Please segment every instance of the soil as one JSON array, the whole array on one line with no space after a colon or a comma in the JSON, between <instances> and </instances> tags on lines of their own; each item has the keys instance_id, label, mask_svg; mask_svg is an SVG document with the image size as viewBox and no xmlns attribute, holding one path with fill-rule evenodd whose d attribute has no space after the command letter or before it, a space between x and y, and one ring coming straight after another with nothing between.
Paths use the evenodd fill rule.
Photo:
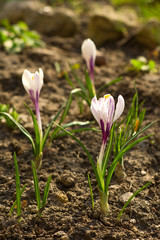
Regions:
<instances>
[{"instance_id":1,"label":"soil","mask_svg":"<svg viewBox=\"0 0 160 240\"><path fill-rule=\"evenodd\" d=\"M8 129L5 123L1 121L0 126L0 239L14 240L35 239L87 240L94 239L121 239L126 240L130 239L139 240L145 239L149 240L159 239L160 225L160 135L158 122L145 132L154 135L135 147L124 156L124 163L126 176L123 182L119 183L114 175L111 182L109 198L110 212L109 217L104 217L99 210L98 203L98 193L94 173L87 156L77 142L69 137L56 139L52 144L51 148L44 151L42 167L38 172L39 182L42 195L48 178L52 174L51 184L47 203L41 218L37 218L35 197L31 164L33 157L31 146L27 139L18 129L12 130ZM82 59L80 49L84 36L77 35L73 38L63 39L58 37L44 38L46 42L46 48L28 49L17 55L8 55L1 48L0 53L0 103L9 104L15 108L20 115L22 124L30 133L34 134L31 119L25 106L24 102L34 109L22 85L21 78L24 68L34 73L40 66L44 72L44 84L40 97L40 106L43 129L57 112L68 97L71 89L62 72L69 69L67 63L73 64L79 63L81 67L77 71L81 79L84 79L84 73L85 65ZM124 77L121 81L106 88L102 95L109 93L116 99L119 94L123 95L125 102L125 116L130 105L135 92L134 88L135 82L139 95L139 102L145 101L146 114L143 126L159 118L160 114L160 89L159 72L154 73L128 72L127 68L130 59L141 55L150 56L159 64L159 60L150 51L132 43L120 47L115 42L98 49L106 61L98 62L95 68L95 84L97 88L120 76ZM17 154L20 174L21 186L27 184L26 189L22 196L22 222L17 222L16 209L11 216L7 216L16 197L15 174L13 156L15 150ZM101 141L101 133L87 131L76 135L84 144L95 160L99 153ZM150 180L153 182L135 198L126 209L120 221L116 221L117 216L123 206L120 198L124 193L136 191ZM89 108L86 106L85 114L80 114L76 100L74 98L65 122L76 120L84 121L92 119ZM87 176L88 171L90 175L94 195L96 209L93 212ZM61 67L61 74L57 73L54 65L57 61ZM94 127L98 128L97 123L93 123Z\"/></svg>"}]
</instances>

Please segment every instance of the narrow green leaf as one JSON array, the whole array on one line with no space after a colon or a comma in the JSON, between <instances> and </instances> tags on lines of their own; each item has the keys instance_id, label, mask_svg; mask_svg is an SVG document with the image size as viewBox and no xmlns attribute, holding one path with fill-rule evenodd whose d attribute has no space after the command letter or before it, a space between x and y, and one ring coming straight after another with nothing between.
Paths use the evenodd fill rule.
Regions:
<instances>
[{"instance_id":1,"label":"narrow green leaf","mask_svg":"<svg viewBox=\"0 0 160 240\"><path fill-rule=\"evenodd\" d=\"M14 209L17 204L17 200L16 199L12 206L10 210L9 215L11 215L12 214ZM23 193L26 187L26 184L25 184L20 191L20 198Z\"/></svg>"},{"instance_id":2,"label":"narrow green leaf","mask_svg":"<svg viewBox=\"0 0 160 240\"><path fill-rule=\"evenodd\" d=\"M119 161L120 158L124 156L123 155L127 152L137 144L142 141L150 137L151 136L153 135L149 135L144 137L143 137L133 142L129 145L124 148L123 147L117 156L116 156L109 169L107 175L106 182L105 191L107 194L108 190L112 176L116 166Z\"/></svg>"},{"instance_id":3,"label":"narrow green leaf","mask_svg":"<svg viewBox=\"0 0 160 240\"><path fill-rule=\"evenodd\" d=\"M87 155L90 161L94 171L98 185L101 190L101 185L100 180L98 175L97 170L94 163L92 158L90 154L86 148L81 141L72 134L66 130L61 126L54 122L55 125L57 126L68 135L70 136L78 142L78 143L83 149Z\"/></svg>"},{"instance_id":4,"label":"narrow green leaf","mask_svg":"<svg viewBox=\"0 0 160 240\"><path fill-rule=\"evenodd\" d=\"M43 209L46 204L47 199L49 191L51 179L52 177L52 175L50 175L48 179L45 187L44 194L42 202L42 207Z\"/></svg>"},{"instance_id":5,"label":"narrow green leaf","mask_svg":"<svg viewBox=\"0 0 160 240\"><path fill-rule=\"evenodd\" d=\"M118 82L122 80L122 77L119 77L111 81L107 84L104 85L98 89L97 96L99 96L100 92L104 89L105 89L109 86L116 83L117 82Z\"/></svg>"},{"instance_id":6,"label":"narrow green leaf","mask_svg":"<svg viewBox=\"0 0 160 240\"><path fill-rule=\"evenodd\" d=\"M39 211L41 207L41 203L40 192L39 186L37 173L34 162L33 161L32 159L31 161L33 174L34 186L36 198L38 210Z\"/></svg>"},{"instance_id":7,"label":"narrow green leaf","mask_svg":"<svg viewBox=\"0 0 160 240\"><path fill-rule=\"evenodd\" d=\"M31 142L34 153L35 153L35 145L33 140L31 136L27 130L19 123L9 114L4 112L0 112L0 116L1 115L8 117L21 131L30 141Z\"/></svg>"},{"instance_id":8,"label":"narrow green leaf","mask_svg":"<svg viewBox=\"0 0 160 240\"><path fill-rule=\"evenodd\" d=\"M150 184L153 183L151 181L149 182L141 188L134 193L124 205L119 214L117 218L117 220L118 222L125 209L133 198L137 195L143 190Z\"/></svg>"},{"instance_id":9,"label":"narrow green leaf","mask_svg":"<svg viewBox=\"0 0 160 240\"><path fill-rule=\"evenodd\" d=\"M65 104L64 102L61 108L60 108L58 112L51 121L48 126L45 132L42 142L42 151L43 151L47 138L51 129L54 122L54 120L55 122L64 108Z\"/></svg>"},{"instance_id":10,"label":"narrow green leaf","mask_svg":"<svg viewBox=\"0 0 160 240\"><path fill-rule=\"evenodd\" d=\"M92 188L90 179L89 172L87 175L88 177L88 181L90 190L90 194L92 203L92 208L94 211L94 200Z\"/></svg>"},{"instance_id":11,"label":"narrow green leaf","mask_svg":"<svg viewBox=\"0 0 160 240\"><path fill-rule=\"evenodd\" d=\"M16 195L17 209L17 216L20 216L21 214L21 201L20 186L20 180L19 173L18 164L16 156L16 154L14 151L14 162L15 168L16 182Z\"/></svg>"},{"instance_id":12,"label":"narrow green leaf","mask_svg":"<svg viewBox=\"0 0 160 240\"><path fill-rule=\"evenodd\" d=\"M86 131L94 131L98 132L100 131L94 128L80 128L78 129L71 130L68 132L72 133L76 133ZM58 138L66 136L67 134L63 132L63 133L56 134L55 138ZM62 127L65 129L65 128L63 125Z\"/></svg>"},{"instance_id":13,"label":"narrow green leaf","mask_svg":"<svg viewBox=\"0 0 160 240\"><path fill-rule=\"evenodd\" d=\"M36 118L33 113L32 111L27 104L24 104L27 108L32 118L33 123L34 127L35 135L35 145L36 145L35 149L36 153L35 154L36 156L39 155L40 151L41 153L40 144L40 137L41 139L40 134L40 132Z\"/></svg>"},{"instance_id":14,"label":"narrow green leaf","mask_svg":"<svg viewBox=\"0 0 160 240\"><path fill-rule=\"evenodd\" d=\"M69 98L67 102L63 113L61 118L59 122L59 125L61 125L61 124L64 120L69 110L72 100L73 93L74 94L76 94L82 90L78 88L77 88L73 90L72 90L70 94ZM56 134L60 131L58 127L56 127L53 132L52 135L52 140L55 138Z\"/></svg>"}]
</instances>

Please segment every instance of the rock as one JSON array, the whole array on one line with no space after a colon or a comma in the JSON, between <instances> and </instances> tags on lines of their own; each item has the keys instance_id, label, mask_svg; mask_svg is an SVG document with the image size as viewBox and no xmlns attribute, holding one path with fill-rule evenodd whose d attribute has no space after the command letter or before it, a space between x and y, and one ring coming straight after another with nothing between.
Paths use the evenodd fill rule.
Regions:
<instances>
[{"instance_id":1,"label":"rock","mask_svg":"<svg viewBox=\"0 0 160 240\"><path fill-rule=\"evenodd\" d=\"M77 29L78 25L78 21L76 16L72 10L65 8L54 8L47 6L46 6L38 1L31 1L19 2L13 1L15 2L10 2L5 5L0 15L0 20L4 18L6 18L12 23L14 23L20 20L24 21L28 24L30 28L34 29L44 34L56 35L60 36L65 37L73 36L75 33Z\"/></svg>"},{"instance_id":2,"label":"rock","mask_svg":"<svg viewBox=\"0 0 160 240\"><path fill-rule=\"evenodd\" d=\"M121 39L122 37L135 29L138 24L138 19L134 11L129 9L123 9L119 12L114 10L115 9L111 6L104 6L103 8L99 9L93 10L93 13L91 14L88 26L88 34L91 39L95 42L95 44L99 46L103 44L108 41L117 40Z\"/></svg>"},{"instance_id":3,"label":"rock","mask_svg":"<svg viewBox=\"0 0 160 240\"><path fill-rule=\"evenodd\" d=\"M147 48L153 49L158 45L160 44L160 21L159 21L156 19L150 19L148 22L139 29L135 37L135 39L136 41L144 46L149 47Z\"/></svg>"},{"instance_id":4,"label":"rock","mask_svg":"<svg viewBox=\"0 0 160 240\"><path fill-rule=\"evenodd\" d=\"M133 194L132 192L128 192L124 193L124 194L120 196L119 201L123 203L123 204L126 203ZM133 201L133 200L132 199L132 201Z\"/></svg>"}]
</instances>

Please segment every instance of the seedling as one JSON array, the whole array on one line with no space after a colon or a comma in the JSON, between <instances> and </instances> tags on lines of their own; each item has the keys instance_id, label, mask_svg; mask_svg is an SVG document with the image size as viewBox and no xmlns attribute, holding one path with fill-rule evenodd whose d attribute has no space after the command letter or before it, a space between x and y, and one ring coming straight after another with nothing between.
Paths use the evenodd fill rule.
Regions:
<instances>
[{"instance_id":1,"label":"seedling","mask_svg":"<svg viewBox=\"0 0 160 240\"><path fill-rule=\"evenodd\" d=\"M91 110L102 131L102 140L101 147L99 155L97 162L97 167L89 152L82 142L71 133L67 131L59 125L55 123L60 129L69 135L78 142L83 149L86 153L90 161L94 171L96 179L99 192L101 211L106 215L108 215L109 211L108 196L109 198L109 188L112 177L115 169L119 161L119 159L123 157L125 153L131 149L137 144L151 136L152 135L148 135L137 139L138 136L154 124L156 121L148 125L130 137L126 143L120 148L118 153L113 160L109 167L108 165L109 159L110 159L114 144L115 130L115 121L119 118L123 111L124 107L124 100L121 94L118 98L118 101L115 109L115 105L113 97L109 94L108 94L98 100L97 100L96 96L92 99L91 104ZM92 192L90 180L89 175L88 175L90 190L92 201L92 208L94 208L93 192ZM107 139L110 134L110 137L107 146Z\"/></svg>"},{"instance_id":2,"label":"seedling","mask_svg":"<svg viewBox=\"0 0 160 240\"><path fill-rule=\"evenodd\" d=\"M17 122L21 122L20 121L19 115L13 107L9 107L11 106L9 104L5 105L7 104L0 104L0 112L3 112L10 113L10 114ZM5 118L7 127L11 129L14 129L15 128L15 124L13 124L13 123L10 119L6 117L0 116L0 121L4 118Z\"/></svg>"},{"instance_id":3,"label":"seedling","mask_svg":"<svg viewBox=\"0 0 160 240\"><path fill-rule=\"evenodd\" d=\"M83 113L83 106L85 101L90 108L92 98L96 95L99 96L100 92L104 89L111 85L123 79L120 77L116 79L105 85L96 90L95 88L94 75L95 64L96 54L96 47L94 43L91 39L87 39L82 43L81 52L82 50L82 55L86 63L87 70L85 72L85 85L82 80L77 76L75 67L69 64L71 72L75 80L75 81L78 85L78 86L81 90L80 92L76 94L77 101L79 106L80 112ZM74 89L77 87L76 86L72 80L70 78L68 72L65 72L65 76L72 89Z\"/></svg>"},{"instance_id":4,"label":"seedling","mask_svg":"<svg viewBox=\"0 0 160 240\"><path fill-rule=\"evenodd\" d=\"M143 102L139 105L138 100L138 94L136 89L136 92L133 98L132 103L127 115L123 121L119 124L116 126L117 130L115 133L116 135L114 139L115 139L114 149L113 150L114 156L115 158L118 154L123 145L134 135L140 130L145 114L146 111L145 108L142 108ZM117 177L119 181L122 181L124 179L125 175L124 165L123 160L123 156L119 161L117 165L115 170L115 174Z\"/></svg>"},{"instance_id":5,"label":"seedling","mask_svg":"<svg viewBox=\"0 0 160 240\"><path fill-rule=\"evenodd\" d=\"M33 174L34 186L36 198L37 205L38 211L37 213L40 218L41 216L43 211L46 204L49 191L51 179L52 175L50 175L47 181L45 188L43 198L41 202L40 191L38 179L37 173L35 165L33 161L31 161L32 168Z\"/></svg>"},{"instance_id":6,"label":"seedling","mask_svg":"<svg viewBox=\"0 0 160 240\"><path fill-rule=\"evenodd\" d=\"M69 110L71 102L72 102L72 95L77 93L80 89L74 89L71 93L68 101L62 107L58 112L51 122L49 124L44 133L43 132L40 112L39 105L39 98L41 89L43 85L43 73L42 69L38 69L40 70L33 74L26 70L25 70L22 76L22 82L34 106L36 114L36 117L28 105L25 104L32 118L34 128L35 136L35 142L34 140L29 132L15 119L9 114L4 112L0 112L0 116L4 116L4 117L9 119L12 123L16 125L29 140L31 142L34 155L34 160L36 168L37 169L41 168L42 163L43 151L54 121L56 121L60 114L63 113L59 122L59 124L62 124ZM50 142L52 142L56 137L60 136L59 133L59 128L55 128L52 133L50 138L51 138ZM87 123L79 122L71 122L73 123L68 123L62 126L65 128L75 125L75 124L80 125L86 124ZM90 130L89 128L84 127L74 131L73 129L73 132L79 131Z\"/></svg>"},{"instance_id":7,"label":"seedling","mask_svg":"<svg viewBox=\"0 0 160 240\"><path fill-rule=\"evenodd\" d=\"M20 189L20 181L19 172L17 159L15 151L14 153L14 162L15 168L16 184L16 200L12 206L10 210L9 215L11 215L15 207L17 208L17 216L20 222L21 212L21 196L25 189L26 185L26 184L24 185L22 189Z\"/></svg>"},{"instance_id":8,"label":"seedling","mask_svg":"<svg viewBox=\"0 0 160 240\"><path fill-rule=\"evenodd\" d=\"M152 60L147 60L145 57L141 56L136 59L131 59L130 61L131 67L130 65L129 70L140 72L140 71L145 72L151 72L149 71L155 72L156 70L155 62Z\"/></svg>"},{"instance_id":9,"label":"seedling","mask_svg":"<svg viewBox=\"0 0 160 240\"><path fill-rule=\"evenodd\" d=\"M0 46L2 46L7 53L17 53L21 52L24 48L28 47L32 47L32 48L36 47L40 47L44 46L44 44L40 38L39 34L34 31L30 31L26 23L21 21L13 25L10 25L9 21L6 19L5 19L0 22Z\"/></svg>"}]
</instances>

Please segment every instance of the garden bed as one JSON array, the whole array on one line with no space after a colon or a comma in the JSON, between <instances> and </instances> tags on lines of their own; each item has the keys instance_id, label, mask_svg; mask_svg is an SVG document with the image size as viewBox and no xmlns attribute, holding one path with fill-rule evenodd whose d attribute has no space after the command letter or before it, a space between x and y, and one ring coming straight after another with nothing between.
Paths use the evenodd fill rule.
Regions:
<instances>
[{"instance_id":1,"label":"garden bed","mask_svg":"<svg viewBox=\"0 0 160 240\"><path fill-rule=\"evenodd\" d=\"M154 134L152 137L139 144L125 155L124 160L126 175L124 181L120 183L113 177L109 191L109 197L110 213L108 217L104 217L99 210L98 203L98 192L93 171L87 156L77 142L69 137L57 139L53 142L50 149L45 149L42 166L38 173L41 191L43 193L47 179L52 174L51 184L47 203L41 218L37 218L37 213L31 165L33 157L30 143L19 130L9 130L3 121L0 125L0 239L64 239L84 240L95 239L121 239L125 240L132 239L143 240L159 239L160 225L160 136L158 129L158 122L151 127L145 134ZM47 48L27 49L16 55L7 55L0 49L0 104L11 104L20 115L22 124L33 134L32 122L24 103L32 107L30 100L22 85L21 77L25 68L34 73L40 66L44 72L44 84L40 97L40 107L43 129L63 105L64 100L68 99L71 89L62 72L68 70L68 62L75 64L80 64L80 69L76 71L83 80L85 65L82 59L80 50L83 39L79 35L72 39L64 39L56 37L51 39L47 39ZM130 43L126 46L121 48L114 45L107 45L99 50L106 60L106 63L95 67L95 86L99 87L122 75L122 80L103 91L102 95L109 93L116 99L120 93L125 99L125 109L123 116L127 113L135 92L134 87L136 82L140 102L145 101L146 114L143 126L159 118L160 114L159 104L160 100L160 88L159 73L128 72L127 67L130 59L141 55L150 56L152 53ZM17 155L19 167L21 184L27 184L26 189L22 195L22 221L18 223L15 210L12 216L8 216L11 207L16 198L15 175L13 155L14 150ZM101 133L88 131L77 134L95 160L98 156L101 142ZM152 179L152 183L135 198L126 209L120 221L115 221L123 205L119 198L126 192L134 192ZM92 120L90 109L86 106L85 113L80 115L76 99L74 99L65 122L77 120L85 121ZM93 189L95 202L95 210L93 212L87 176L89 171ZM57 73L54 65L57 61L61 67L61 74ZM95 122L94 127L99 128ZM154 60L159 64L158 59Z\"/></svg>"}]
</instances>

